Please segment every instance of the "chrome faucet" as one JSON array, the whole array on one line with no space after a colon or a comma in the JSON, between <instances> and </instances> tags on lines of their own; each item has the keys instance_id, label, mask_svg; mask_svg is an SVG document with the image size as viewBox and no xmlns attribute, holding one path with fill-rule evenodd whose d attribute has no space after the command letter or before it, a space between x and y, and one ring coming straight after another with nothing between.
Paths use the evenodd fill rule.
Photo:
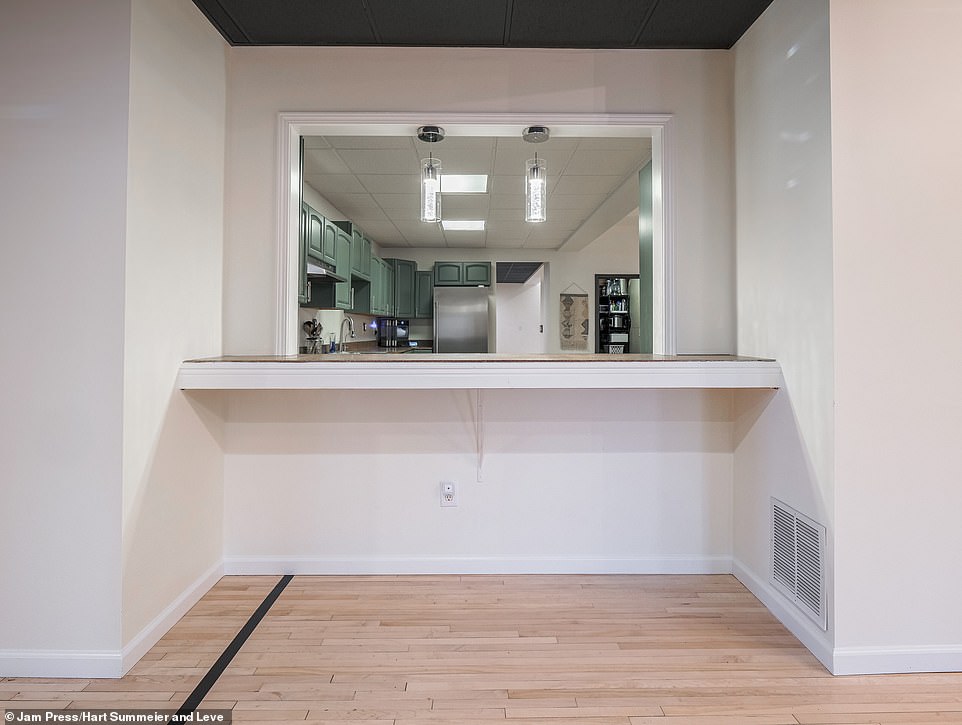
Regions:
<instances>
[{"instance_id":1,"label":"chrome faucet","mask_svg":"<svg viewBox=\"0 0 962 725\"><path fill-rule=\"evenodd\" d=\"M346 352L348 348L344 336L344 324L347 323L351 339L356 337L353 320L350 316L345 315L342 321L339 332L341 341L340 345L339 352Z\"/></svg>"}]
</instances>

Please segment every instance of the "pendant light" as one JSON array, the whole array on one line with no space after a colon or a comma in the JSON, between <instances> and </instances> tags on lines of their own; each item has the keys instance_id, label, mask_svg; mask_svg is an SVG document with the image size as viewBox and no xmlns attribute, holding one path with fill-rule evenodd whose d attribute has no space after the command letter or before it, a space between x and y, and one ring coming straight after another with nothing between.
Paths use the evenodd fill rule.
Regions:
<instances>
[{"instance_id":1,"label":"pendant light","mask_svg":"<svg viewBox=\"0 0 962 725\"><path fill-rule=\"evenodd\" d=\"M429 157L420 161L421 200L420 207L420 221L438 223L441 218L441 160L429 153ZM418 139L427 143L435 143L444 139L444 130L436 126L423 126L418 129Z\"/></svg>"},{"instance_id":2,"label":"pendant light","mask_svg":"<svg viewBox=\"0 0 962 725\"><path fill-rule=\"evenodd\" d=\"M543 159L539 159L536 152L534 159L526 160L525 213L525 222L544 222L546 218L546 165Z\"/></svg>"},{"instance_id":3,"label":"pendant light","mask_svg":"<svg viewBox=\"0 0 962 725\"><path fill-rule=\"evenodd\" d=\"M546 219L546 187L547 173L545 161L535 153L535 158L525 161L525 222L543 223ZM549 140L549 128L541 126L532 126L523 130L522 137L525 142L534 143L539 143Z\"/></svg>"}]
</instances>

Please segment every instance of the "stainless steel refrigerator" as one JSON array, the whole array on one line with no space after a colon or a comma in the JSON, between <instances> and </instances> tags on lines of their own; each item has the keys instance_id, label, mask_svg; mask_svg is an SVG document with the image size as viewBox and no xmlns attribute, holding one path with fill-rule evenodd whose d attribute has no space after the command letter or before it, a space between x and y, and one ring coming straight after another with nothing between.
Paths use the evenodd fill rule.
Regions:
<instances>
[{"instance_id":1,"label":"stainless steel refrigerator","mask_svg":"<svg viewBox=\"0 0 962 725\"><path fill-rule=\"evenodd\" d=\"M435 287L434 292L434 352L439 353L489 353L490 289L485 287Z\"/></svg>"}]
</instances>

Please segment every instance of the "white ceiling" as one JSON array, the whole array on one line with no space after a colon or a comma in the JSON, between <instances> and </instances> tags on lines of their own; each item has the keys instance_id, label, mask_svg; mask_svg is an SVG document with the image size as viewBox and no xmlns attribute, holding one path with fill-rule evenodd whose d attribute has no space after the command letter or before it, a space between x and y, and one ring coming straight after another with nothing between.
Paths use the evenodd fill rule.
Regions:
<instances>
[{"instance_id":1,"label":"white ceiling","mask_svg":"<svg viewBox=\"0 0 962 725\"><path fill-rule=\"evenodd\" d=\"M652 157L649 138L553 138L541 144L527 144L519 138L450 136L432 145L407 136L317 136L305 138L304 180L382 247L414 247L559 249L602 205L614 224L633 208L620 199L638 200L637 171ZM442 219L485 219L486 231L442 231L439 225L419 221L419 161L430 153L442 160L443 173L488 174L488 192L483 194L442 194ZM547 222L537 224L524 222L524 162L536 153L547 162L548 180ZM615 195L616 190L633 185L634 193Z\"/></svg>"}]
</instances>

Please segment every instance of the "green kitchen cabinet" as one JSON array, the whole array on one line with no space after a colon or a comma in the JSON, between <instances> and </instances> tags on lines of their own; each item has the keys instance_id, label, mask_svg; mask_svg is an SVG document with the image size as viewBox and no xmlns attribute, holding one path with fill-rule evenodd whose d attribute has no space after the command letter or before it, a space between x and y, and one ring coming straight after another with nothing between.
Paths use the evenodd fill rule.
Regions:
<instances>
[{"instance_id":1,"label":"green kitchen cabinet","mask_svg":"<svg viewBox=\"0 0 962 725\"><path fill-rule=\"evenodd\" d=\"M433 272L428 270L416 271L415 288L415 318L433 318L433 281L434 279Z\"/></svg>"},{"instance_id":2,"label":"green kitchen cabinet","mask_svg":"<svg viewBox=\"0 0 962 725\"><path fill-rule=\"evenodd\" d=\"M383 263L381 259L372 255L371 266L371 278L370 307L372 315L386 315L386 301L384 296L383 281Z\"/></svg>"},{"instance_id":3,"label":"green kitchen cabinet","mask_svg":"<svg viewBox=\"0 0 962 725\"><path fill-rule=\"evenodd\" d=\"M434 263L434 286L491 286L491 262L441 262Z\"/></svg>"},{"instance_id":4,"label":"green kitchen cabinet","mask_svg":"<svg viewBox=\"0 0 962 725\"><path fill-rule=\"evenodd\" d=\"M350 278L351 258L351 236L334 226L335 231L334 240L334 267L337 274L349 281L337 282L320 278L312 280L308 286L308 298L305 306L322 309L335 309L350 310L352 306L352 294Z\"/></svg>"},{"instance_id":5,"label":"green kitchen cabinet","mask_svg":"<svg viewBox=\"0 0 962 725\"><path fill-rule=\"evenodd\" d=\"M354 226L353 233L351 273L353 277L369 281L371 274L371 241L358 229Z\"/></svg>"},{"instance_id":6,"label":"green kitchen cabinet","mask_svg":"<svg viewBox=\"0 0 962 725\"><path fill-rule=\"evenodd\" d=\"M463 263L459 262L435 262L434 267L434 277L433 282L434 286L461 286L463 274Z\"/></svg>"},{"instance_id":7,"label":"green kitchen cabinet","mask_svg":"<svg viewBox=\"0 0 962 725\"><path fill-rule=\"evenodd\" d=\"M322 254L321 259L329 264L336 265L337 245L338 233L339 227L331 220L324 219L324 223L322 245ZM347 275L350 273L348 268Z\"/></svg>"},{"instance_id":8,"label":"green kitchen cabinet","mask_svg":"<svg viewBox=\"0 0 962 725\"><path fill-rule=\"evenodd\" d=\"M415 262L401 259L391 259L386 260L393 273L393 294L390 298L394 300L394 311L393 316L404 319L409 319L415 316L416 300L416 291L415 278L417 270Z\"/></svg>"},{"instance_id":9,"label":"green kitchen cabinet","mask_svg":"<svg viewBox=\"0 0 962 725\"><path fill-rule=\"evenodd\" d=\"M302 203L302 215L305 221L304 229L306 234L307 249L306 250L307 256L317 259L323 259L323 245L325 221L324 217L306 203Z\"/></svg>"},{"instance_id":10,"label":"green kitchen cabinet","mask_svg":"<svg viewBox=\"0 0 962 725\"><path fill-rule=\"evenodd\" d=\"M302 304L308 301L307 258L307 229L308 207L302 204L299 221L298 269L298 303Z\"/></svg>"},{"instance_id":11,"label":"green kitchen cabinet","mask_svg":"<svg viewBox=\"0 0 962 725\"><path fill-rule=\"evenodd\" d=\"M382 264L383 274L382 281L384 292L386 315L392 317L396 317L395 280L394 267L387 261L382 259Z\"/></svg>"},{"instance_id":12,"label":"green kitchen cabinet","mask_svg":"<svg viewBox=\"0 0 962 725\"><path fill-rule=\"evenodd\" d=\"M467 286L490 286L491 282L491 262L463 262L463 284Z\"/></svg>"}]
</instances>

